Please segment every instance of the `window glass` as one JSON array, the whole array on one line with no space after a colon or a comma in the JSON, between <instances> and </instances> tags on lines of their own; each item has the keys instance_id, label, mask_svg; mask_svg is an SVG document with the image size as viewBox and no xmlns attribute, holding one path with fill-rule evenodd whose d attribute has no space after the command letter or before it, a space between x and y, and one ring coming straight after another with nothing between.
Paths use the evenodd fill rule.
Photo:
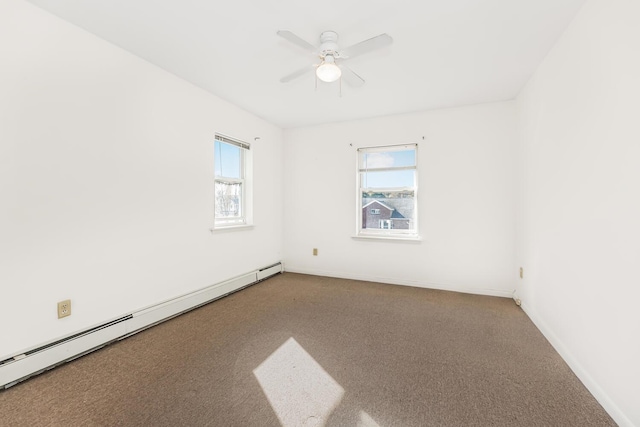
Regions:
<instances>
[{"instance_id":1,"label":"window glass","mask_svg":"<svg viewBox=\"0 0 640 427\"><path fill-rule=\"evenodd\" d=\"M217 180L215 183L215 214L216 218L225 218L242 217L242 183L234 182L228 182Z\"/></svg>"},{"instance_id":2,"label":"window glass","mask_svg":"<svg viewBox=\"0 0 640 427\"><path fill-rule=\"evenodd\" d=\"M361 158L361 168L363 169L392 168L414 166L416 163L415 152L414 148L409 150L387 151L365 153Z\"/></svg>"},{"instance_id":3,"label":"window glass","mask_svg":"<svg viewBox=\"0 0 640 427\"><path fill-rule=\"evenodd\" d=\"M232 178L241 178L241 159L243 148L216 140L215 143L215 172L216 176Z\"/></svg>"},{"instance_id":4,"label":"window glass","mask_svg":"<svg viewBox=\"0 0 640 427\"><path fill-rule=\"evenodd\" d=\"M247 168L250 145L246 143L229 137L216 134L214 145L214 168L215 172L214 193L214 228L221 228L248 224L249 199L248 194Z\"/></svg>"},{"instance_id":5,"label":"window glass","mask_svg":"<svg viewBox=\"0 0 640 427\"><path fill-rule=\"evenodd\" d=\"M361 172L361 180L363 188L390 188L413 187L415 180L415 170L388 170L386 171L382 171L370 172L372 171Z\"/></svg>"},{"instance_id":6,"label":"window glass","mask_svg":"<svg viewBox=\"0 0 640 427\"><path fill-rule=\"evenodd\" d=\"M358 167L358 235L370 237L393 237L408 238L417 237L418 230L417 201L417 144L409 144L408 145L364 148L358 149Z\"/></svg>"}]
</instances>

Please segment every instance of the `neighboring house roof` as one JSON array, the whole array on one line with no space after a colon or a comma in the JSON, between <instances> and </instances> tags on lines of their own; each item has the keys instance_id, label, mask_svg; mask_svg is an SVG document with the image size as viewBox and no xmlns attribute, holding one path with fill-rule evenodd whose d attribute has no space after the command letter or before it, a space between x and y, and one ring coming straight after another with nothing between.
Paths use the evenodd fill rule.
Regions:
<instances>
[{"instance_id":1,"label":"neighboring house roof","mask_svg":"<svg viewBox=\"0 0 640 427\"><path fill-rule=\"evenodd\" d=\"M369 206L374 203L377 203L389 210L391 210L392 211L396 209L383 203L377 200L374 200L368 203L363 206L363 209Z\"/></svg>"},{"instance_id":2,"label":"neighboring house roof","mask_svg":"<svg viewBox=\"0 0 640 427\"><path fill-rule=\"evenodd\" d=\"M363 210L369 207L375 203L383 207L392 212L390 218L395 219L405 219L405 216L400 213L396 208L388 205L379 201L380 200L373 200L363 206Z\"/></svg>"},{"instance_id":3,"label":"neighboring house roof","mask_svg":"<svg viewBox=\"0 0 640 427\"><path fill-rule=\"evenodd\" d=\"M374 201L384 206L390 210L395 210L399 216L395 216L394 218L400 218L410 219L414 217L414 198L385 198L381 199L377 198L363 198L363 208L370 206Z\"/></svg>"}]
</instances>

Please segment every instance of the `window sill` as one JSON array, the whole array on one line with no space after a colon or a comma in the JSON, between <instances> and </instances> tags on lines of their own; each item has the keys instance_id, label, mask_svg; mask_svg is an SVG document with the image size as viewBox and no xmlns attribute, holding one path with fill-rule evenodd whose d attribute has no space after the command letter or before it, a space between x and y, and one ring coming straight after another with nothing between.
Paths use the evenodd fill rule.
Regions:
<instances>
[{"instance_id":1,"label":"window sill","mask_svg":"<svg viewBox=\"0 0 640 427\"><path fill-rule=\"evenodd\" d=\"M410 235L406 236L396 235L354 235L351 239L360 240L378 240L397 241L401 241L412 242L417 243L422 241L421 236L417 235Z\"/></svg>"},{"instance_id":2,"label":"window sill","mask_svg":"<svg viewBox=\"0 0 640 427\"><path fill-rule=\"evenodd\" d=\"M213 234L214 233L226 232L237 231L253 229L255 225L251 224L244 224L240 225L233 225L214 228L210 228L210 232Z\"/></svg>"}]
</instances>

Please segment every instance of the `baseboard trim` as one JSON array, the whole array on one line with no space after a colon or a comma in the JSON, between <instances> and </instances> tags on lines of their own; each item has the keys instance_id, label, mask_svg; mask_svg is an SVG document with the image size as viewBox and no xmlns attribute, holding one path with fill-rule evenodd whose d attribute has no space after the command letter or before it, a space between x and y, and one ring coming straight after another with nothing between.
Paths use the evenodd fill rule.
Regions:
<instances>
[{"instance_id":1,"label":"baseboard trim","mask_svg":"<svg viewBox=\"0 0 640 427\"><path fill-rule=\"evenodd\" d=\"M283 265L280 262L178 297L124 315L118 318L50 342L0 361L0 388L7 388L33 376L103 347L115 341L123 339L150 327L257 283L283 271Z\"/></svg>"},{"instance_id":2,"label":"baseboard trim","mask_svg":"<svg viewBox=\"0 0 640 427\"><path fill-rule=\"evenodd\" d=\"M584 368L573 355L536 312L523 301L520 306L534 324L551 344L571 369L574 373L606 411L620 427L635 427L631 421L602 388Z\"/></svg>"},{"instance_id":3,"label":"baseboard trim","mask_svg":"<svg viewBox=\"0 0 640 427\"><path fill-rule=\"evenodd\" d=\"M485 289L480 289L462 288L458 286L438 283L407 280L401 280L383 277L347 273L331 271L315 270L302 269L288 266L284 269L287 272L346 279L366 281L389 284L440 290L479 295L494 296L499 297L512 298L513 290Z\"/></svg>"}]
</instances>

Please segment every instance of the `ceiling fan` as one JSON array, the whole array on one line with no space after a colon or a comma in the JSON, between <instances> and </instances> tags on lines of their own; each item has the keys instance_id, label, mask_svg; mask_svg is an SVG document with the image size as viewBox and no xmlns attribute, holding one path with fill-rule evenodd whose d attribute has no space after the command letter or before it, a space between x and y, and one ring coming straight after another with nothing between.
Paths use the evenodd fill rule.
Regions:
<instances>
[{"instance_id":1,"label":"ceiling fan","mask_svg":"<svg viewBox=\"0 0 640 427\"><path fill-rule=\"evenodd\" d=\"M288 30L279 30L277 34L292 43L315 55L320 59L321 63L305 67L281 78L281 83L287 83L306 74L315 68L316 77L324 82L334 82L342 77L346 83L354 87L359 87L365 83L364 79L344 64L346 60L391 44L393 40L388 34L384 33L341 50L338 45L338 34L333 31L324 31L319 37L320 45L316 47Z\"/></svg>"}]
</instances>

